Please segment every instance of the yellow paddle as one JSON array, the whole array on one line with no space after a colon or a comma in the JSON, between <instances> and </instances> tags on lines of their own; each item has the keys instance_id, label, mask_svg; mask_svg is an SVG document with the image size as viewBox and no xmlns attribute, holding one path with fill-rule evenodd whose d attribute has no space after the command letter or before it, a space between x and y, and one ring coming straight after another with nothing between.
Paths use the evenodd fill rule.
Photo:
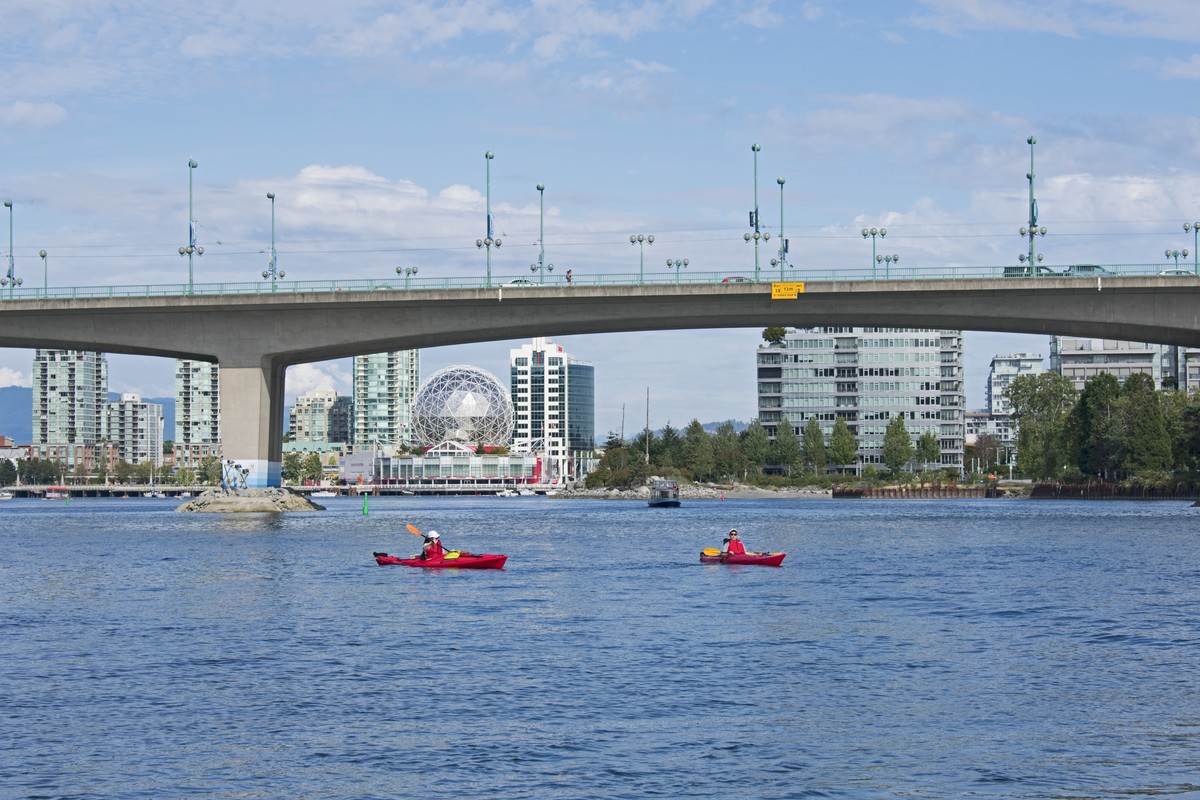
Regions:
<instances>
[{"instance_id":1,"label":"yellow paddle","mask_svg":"<svg viewBox=\"0 0 1200 800\"><path fill-rule=\"evenodd\" d=\"M716 548L709 547L702 550L702 554L706 556L717 556L721 555L721 551Z\"/></svg>"}]
</instances>

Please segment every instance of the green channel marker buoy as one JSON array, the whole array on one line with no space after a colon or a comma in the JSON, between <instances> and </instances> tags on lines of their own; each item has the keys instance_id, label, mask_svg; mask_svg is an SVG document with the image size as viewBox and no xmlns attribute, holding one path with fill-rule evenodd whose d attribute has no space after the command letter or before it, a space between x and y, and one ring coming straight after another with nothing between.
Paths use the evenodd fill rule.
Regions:
<instances>
[{"instance_id":1,"label":"green channel marker buoy","mask_svg":"<svg viewBox=\"0 0 1200 800\"><path fill-rule=\"evenodd\" d=\"M368 516L368 501L369 493L363 493L363 505L362 512L363 516Z\"/></svg>"}]
</instances>

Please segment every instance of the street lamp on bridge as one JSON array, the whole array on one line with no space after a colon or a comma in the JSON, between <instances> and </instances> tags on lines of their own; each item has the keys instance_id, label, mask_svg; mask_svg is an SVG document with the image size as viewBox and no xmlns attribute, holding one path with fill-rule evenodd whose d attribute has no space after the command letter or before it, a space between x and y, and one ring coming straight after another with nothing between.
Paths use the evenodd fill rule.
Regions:
<instances>
[{"instance_id":1,"label":"street lamp on bridge","mask_svg":"<svg viewBox=\"0 0 1200 800\"><path fill-rule=\"evenodd\" d=\"M1194 238L1193 254L1194 258L1194 269L1196 274L1200 276L1200 220L1193 223L1184 223L1183 228L1185 232L1192 231Z\"/></svg>"},{"instance_id":2,"label":"street lamp on bridge","mask_svg":"<svg viewBox=\"0 0 1200 800\"><path fill-rule=\"evenodd\" d=\"M890 264L898 262L899 258L898 254L893 254L889 255L876 255L875 259L877 264L881 263L885 265L885 279L890 278Z\"/></svg>"},{"instance_id":3,"label":"street lamp on bridge","mask_svg":"<svg viewBox=\"0 0 1200 800\"><path fill-rule=\"evenodd\" d=\"M780 188L780 218L779 241L778 259L772 259L771 263L773 267L778 264L780 271L780 281L784 281L785 275L784 275L788 250L788 241L784 236L784 195L783 191L785 182L785 178L779 176L776 181Z\"/></svg>"},{"instance_id":4,"label":"street lamp on bridge","mask_svg":"<svg viewBox=\"0 0 1200 800\"><path fill-rule=\"evenodd\" d=\"M530 267L531 272L539 273L539 283L544 283L545 272L549 271L552 272L554 268L553 264L545 264L544 249L544 185L540 183L535 187L539 193L539 253L537 263L531 264Z\"/></svg>"},{"instance_id":5,"label":"street lamp on bridge","mask_svg":"<svg viewBox=\"0 0 1200 800\"><path fill-rule=\"evenodd\" d=\"M689 261L687 258L673 260L669 258L665 261L669 269L675 269L675 283L679 284L679 269L688 267Z\"/></svg>"},{"instance_id":6,"label":"street lamp on bridge","mask_svg":"<svg viewBox=\"0 0 1200 800\"><path fill-rule=\"evenodd\" d=\"M275 194L269 191L266 195L271 202L271 241L268 264L268 269L261 273L263 280L270 278L271 284L272 292L276 291L276 280L284 278L287 273L277 269L277 253L275 245Z\"/></svg>"},{"instance_id":7,"label":"street lamp on bridge","mask_svg":"<svg viewBox=\"0 0 1200 800\"><path fill-rule=\"evenodd\" d=\"M493 220L490 210L490 163L494 158L493 151L486 151L485 155L486 173L486 238L476 240L477 248L486 248L486 286L490 288L491 284L491 247L501 247L502 241L498 238L493 238Z\"/></svg>"},{"instance_id":8,"label":"street lamp on bridge","mask_svg":"<svg viewBox=\"0 0 1200 800\"><path fill-rule=\"evenodd\" d=\"M760 145L756 143L751 146L753 154L754 174L754 206L749 215L750 226L753 228L753 232L743 233L743 240L747 242L753 241L754 245L755 261L754 279L757 283L760 278L759 249L759 242L769 240L770 236L769 232L762 231L758 202L757 189L757 156L761 149Z\"/></svg>"},{"instance_id":9,"label":"street lamp on bridge","mask_svg":"<svg viewBox=\"0 0 1200 800\"><path fill-rule=\"evenodd\" d=\"M639 285L644 282L644 244L653 244L655 236L647 234L637 234L635 235L630 235L629 240L631 245L638 245L640 249Z\"/></svg>"},{"instance_id":10,"label":"street lamp on bridge","mask_svg":"<svg viewBox=\"0 0 1200 800\"><path fill-rule=\"evenodd\" d=\"M1029 250L1028 255L1022 254L1018 257L1019 262L1023 264L1028 260L1030 273L1036 277L1039 273L1038 265L1043 259L1043 255L1036 253L1035 242L1037 236L1045 236L1047 232L1046 226L1037 226L1038 216L1038 210L1034 192L1034 147L1037 141L1035 136L1029 136L1027 142L1030 146L1030 169L1026 176L1029 182L1029 221L1028 226L1022 226L1019 230L1020 235L1029 237Z\"/></svg>"},{"instance_id":11,"label":"street lamp on bridge","mask_svg":"<svg viewBox=\"0 0 1200 800\"><path fill-rule=\"evenodd\" d=\"M179 256L187 255L188 261L188 294L193 294L193 254L202 255L205 248L196 246L196 223L193 210L193 172L198 165L195 159L189 159L188 163L189 171L189 233L188 246L178 248Z\"/></svg>"},{"instance_id":12,"label":"street lamp on bridge","mask_svg":"<svg viewBox=\"0 0 1200 800\"><path fill-rule=\"evenodd\" d=\"M1180 257L1186 258L1189 252L1186 248L1181 250L1173 250L1169 249L1165 250L1165 256L1169 259L1174 259L1176 269L1178 269L1178 262Z\"/></svg>"},{"instance_id":13,"label":"street lamp on bridge","mask_svg":"<svg viewBox=\"0 0 1200 800\"><path fill-rule=\"evenodd\" d=\"M419 271L417 266L403 267L398 267L395 268L397 275L403 274L405 278L405 290L409 289L411 276L416 275Z\"/></svg>"},{"instance_id":14,"label":"street lamp on bridge","mask_svg":"<svg viewBox=\"0 0 1200 800\"><path fill-rule=\"evenodd\" d=\"M15 264L13 252L13 202L10 200L5 200L4 205L9 211L9 238L8 267L6 277L0 280L0 287L7 285L10 290L10 299L14 296L15 288L23 283L23 280L15 276Z\"/></svg>"},{"instance_id":15,"label":"street lamp on bridge","mask_svg":"<svg viewBox=\"0 0 1200 800\"><path fill-rule=\"evenodd\" d=\"M872 244L872 280L876 279L876 264L878 260L876 253L876 237L886 237L887 233L887 229L882 227L878 228L873 227L869 229L863 228L861 232L864 239L870 237Z\"/></svg>"},{"instance_id":16,"label":"street lamp on bridge","mask_svg":"<svg viewBox=\"0 0 1200 800\"><path fill-rule=\"evenodd\" d=\"M43 249L39 251L39 256L43 262L43 272L44 278L43 295L48 297L48 280L47 257L47 251Z\"/></svg>"}]
</instances>

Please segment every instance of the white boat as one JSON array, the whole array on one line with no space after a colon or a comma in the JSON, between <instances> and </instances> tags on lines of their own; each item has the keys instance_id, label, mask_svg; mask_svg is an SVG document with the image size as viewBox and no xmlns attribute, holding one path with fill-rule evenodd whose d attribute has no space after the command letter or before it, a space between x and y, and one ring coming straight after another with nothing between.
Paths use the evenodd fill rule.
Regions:
<instances>
[{"instance_id":1,"label":"white boat","mask_svg":"<svg viewBox=\"0 0 1200 800\"><path fill-rule=\"evenodd\" d=\"M13 492L4 489L0 489L0 500L10 500L14 498Z\"/></svg>"},{"instance_id":2,"label":"white boat","mask_svg":"<svg viewBox=\"0 0 1200 800\"><path fill-rule=\"evenodd\" d=\"M657 478L652 480L650 488L649 506L658 508L677 507L681 506L678 481Z\"/></svg>"},{"instance_id":3,"label":"white boat","mask_svg":"<svg viewBox=\"0 0 1200 800\"><path fill-rule=\"evenodd\" d=\"M503 497L514 497L518 496L518 492L510 488L506 488L502 490L497 492L496 491L496 496Z\"/></svg>"},{"instance_id":4,"label":"white boat","mask_svg":"<svg viewBox=\"0 0 1200 800\"><path fill-rule=\"evenodd\" d=\"M334 497L340 496L338 492L330 490L321 490L310 493L309 497L319 497L323 498Z\"/></svg>"},{"instance_id":5,"label":"white boat","mask_svg":"<svg viewBox=\"0 0 1200 800\"><path fill-rule=\"evenodd\" d=\"M191 498L192 494L187 491L185 491L180 493L177 497L182 498Z\"/></svg>"}]
</instances>

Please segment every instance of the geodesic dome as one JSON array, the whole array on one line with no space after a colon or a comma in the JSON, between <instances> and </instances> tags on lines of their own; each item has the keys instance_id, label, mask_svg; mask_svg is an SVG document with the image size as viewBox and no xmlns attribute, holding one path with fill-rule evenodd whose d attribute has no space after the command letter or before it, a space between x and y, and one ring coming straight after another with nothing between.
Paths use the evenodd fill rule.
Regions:
<instances>
[{"instance_id":1,"label":"geodesic dome","mask_svg":"<svg viewBox=\"0 0 1200 800\"><path fill-rule=\"evenodd\" d=\"M514 411L508 390L494 376L484 370L469 366L450 366L436 372L423 383L417 392L412 413L412 422L416 439L421 445L429 447L448 440L476 445L508 446L512 432Z\"/></svg>"}]
</instances>

